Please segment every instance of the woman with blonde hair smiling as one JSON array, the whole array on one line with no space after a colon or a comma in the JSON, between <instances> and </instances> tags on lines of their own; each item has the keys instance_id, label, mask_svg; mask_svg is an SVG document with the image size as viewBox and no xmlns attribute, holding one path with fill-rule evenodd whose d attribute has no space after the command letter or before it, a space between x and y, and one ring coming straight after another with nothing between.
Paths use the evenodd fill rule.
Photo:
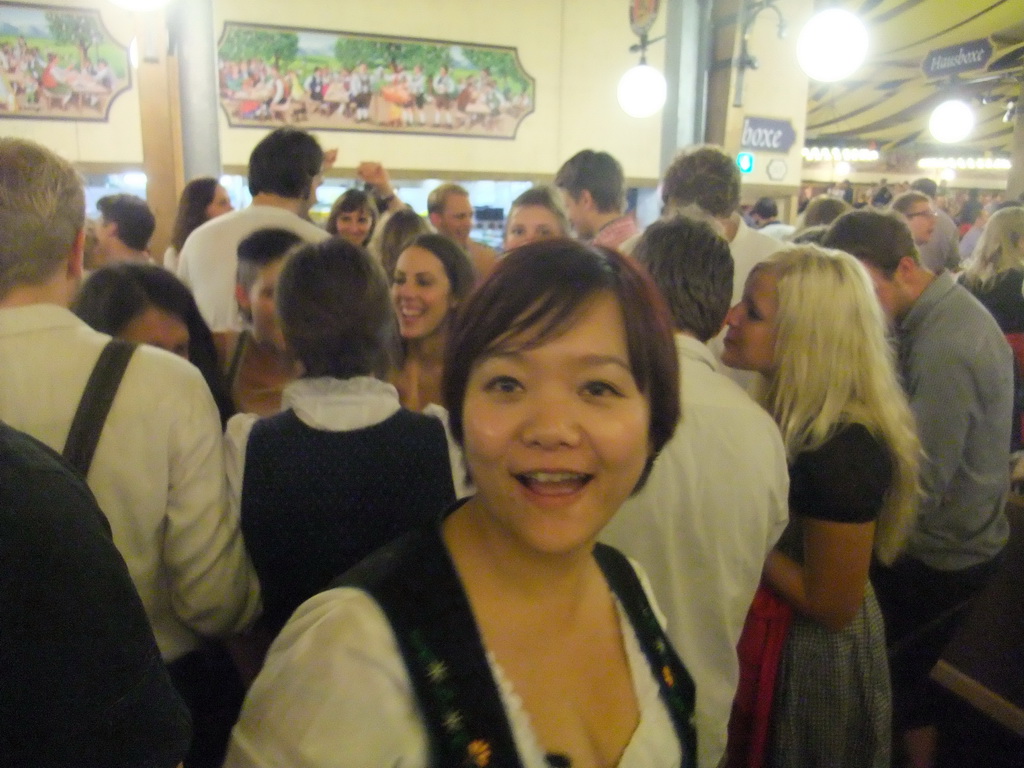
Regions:
<instances>
[{"instance_id":1,"label":"woman with blonde hair smiling","mask_svg":"<svg viewBox=\"0 0 1024 768\"><path fill-rule=\"evenodd\" d=\"M901 550L914 521L918 491L919 446L909 407L897 380L886 336L886 324L866 270L850 255L806 245L781 251L753 269L740 302L729 311L723 363L762 374L756 395L780 427L790 463L790 525L765 563L765 580L795 611L779 668L768 761L771 766L812 766L826 756L829 763L846 767L882 768L890 764L891 699L883 620L868 577L872 557L890 564Z\"/></svg>"}]
</instances>

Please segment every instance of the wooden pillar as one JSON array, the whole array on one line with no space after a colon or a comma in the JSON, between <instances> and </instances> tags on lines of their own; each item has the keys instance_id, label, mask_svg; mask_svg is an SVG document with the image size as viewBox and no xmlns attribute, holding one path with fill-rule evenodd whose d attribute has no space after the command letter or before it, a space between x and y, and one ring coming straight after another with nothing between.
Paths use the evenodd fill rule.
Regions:
<instances>
[{"instance_id":1,"label":"wooden pillar","mask_svg":"<svg viewBox=\"0 0 1024 768\"><path fill-rule=\"evenodd\" d=\"M135 14L139 55L138 78L143 154L143 169L147 178L147 201L156 218L157 227L150 244L150 253L159 261L168 244L176 212L178 199L185 183L183 167L177 62L175 56L169 55L168 30L165 11L159 10Z\"/></svg>"}]
</instances>

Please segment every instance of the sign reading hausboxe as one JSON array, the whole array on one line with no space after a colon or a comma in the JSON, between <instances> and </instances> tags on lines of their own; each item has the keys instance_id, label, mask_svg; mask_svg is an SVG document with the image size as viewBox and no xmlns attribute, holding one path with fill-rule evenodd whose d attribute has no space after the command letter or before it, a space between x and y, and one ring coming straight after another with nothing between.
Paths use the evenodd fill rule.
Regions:
<instances>
[{"instance_id":1,"label":"sign reading hausboxe","mask_svg":"<svg viewBox=\"0 0 1024 768\"><path fill-rule=\"evenodd\" d=\"M930 78L935 78L953 75L985 67L988 63L993 53L993 48L987 37L931 51L927 55L922 65L923 73Z\"/></svg>"},{"instance_id":2,"label":"sign reading hausboxe","mask_svg":"<svg viewBox=\"0 0 1024 768\"><path fill-rule=\"evenodd\" d=\"M796 138L796 133L791 123L786 120L746 116L744 118L740 146L744 149L756 150L766 152L788 153Z\"/></svg>"}]
</instances>

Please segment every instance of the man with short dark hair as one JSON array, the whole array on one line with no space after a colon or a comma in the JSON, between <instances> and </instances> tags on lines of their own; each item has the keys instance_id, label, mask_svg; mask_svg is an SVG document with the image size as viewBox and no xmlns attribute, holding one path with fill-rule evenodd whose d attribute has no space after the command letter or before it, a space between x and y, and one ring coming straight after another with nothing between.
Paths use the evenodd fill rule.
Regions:
<instances>
[{"instance_id":1,"label":"man with short dark hair","mask_svg":"<svg viewBox=\"0 0 1024 768\"><path fill-rule=\"evenodd\" d=\"M201 313L212 331L237 330L241 326L235 294L238 243L247 235L262 228L282 228L293 232L308 242L318 242L330 237L325 231L304 218L315 201L315 193L322 180L324 153L313 136L297 128L283 127L270 133L257 144L250 156L248 181L253 200L248 208L220 216L200 226L187 238L180 255L178 275L192 290Z\"/></svg>"},{"instance_id":2,"label":"man with short dark hair","mask_svg":"<svg viewBox=\"0 0 1024 768\"><path fill-rule=\"evenodd\" d=\"M700 768L716 768L725 751L727 726L740 675L736 647L767 556L788 521L788 469L780 433L772 418L732 381L716 371L716 360L705 344L719 333L730 305L733 266L728 244L708 223L678 218L653 223L644 233L632 255L646 267L669 304L675 327L680 370L682 417L679 427L662 451L644 488L626 502L604 531L601 537L644 565L667 621L666 629L697 687L695 718Z\"/></svg>"},{"instance_id":3,"label":"man with short dark hair","mask_svg":"<svg viewBox=\"0 0 1024 768\"><path fill-rule=\"evenodd\" d=\"M844 214L832 224L822 244L851 253L864 264L874 283L880 304L894 325L900 370L924 453L921 469L922 501L904 555L891 566L874 568L871 577L885 618L889 644L902 649L892 657L895 728L915 765L932 765L937 735L935 725L941 713L928 673L955 627L955 620L942 621L978 593L995 570L1009 533L1004 507L1009 488L1009 453L1014 384L1012 353L996 322L985 308L946 271L936 275L922 266L904 215L862 209Z\"/></svg>"},{"instance_id":4,"label":"man with short dark hair","mask_svg":"<svg viewBox=\"0 0 1024 768\"><path fill-rule=\"evenodd\" d=\"M634 216L625 213L626 205L625 179L621 164L610 154L587 149L579 152L564 163L555 176L554 185L561 191L569 220L577 237L597 245L617 249L627 240L638 233Z\"/></svg>"},{"instance_id":5,"label":"man with short dark hair","mask_svg":"<svg viewBox=\"0 0 1024 768\"><path fill-rule=\"evenodd\" d=\"M911 190L926 195L932 207L934 220L931 234L925 242L918 245L920 260L923 266L936 273L940 272L944 269L957 269L960 263L959 250L959 233L956 224L946 212L937 206L938 186L932 179L920 178L911 183Z\"/></svg>"},{"instance_id":6,"label":"man with short dark hair","mask_svg":"<svg viewBox=\"0 0 1024 768\"><path fill-rule=\"evenodd\" d=\"M304 242L300 236L286 229L260 229L248 235L239 243L237 279L235 294L245 326L241 332L225 331L213 335L226 372L227 383L239 412L267 416L278 413L281 409L281 397L285 386L299 375L300 371L293 355L287 350L276 309L276 292L277 280L289 252ZM232 479L229 474L229 491Z\"/></svg>"},{"instance_id":7,"label":"man with short dark hair","mask_svg":"<svg viewBox=\"0 0 1024 768\"><path fill-rule=\"evenodd\" d=\"M750 210L750 217L759 232L778 240L784 240L795 232L795 227L784 223L778 219L778 206L774 199L767 197L761 197Z\"/></svg>"},{"instance_id":8,"label":"man with short dark hair","mask_svg":"<svg viewBox=\"0 0 1024 768\"><path fill-rule=\"evenodd\" d=\"M444 183L432 190L428 196L427 206L429 220L436 231L452 240L466 252L473 267L477 283L482 282L496 266L498 256L494 249L470 239L474 215L468 191L460 185L453 183Z\"/></svg>"},{"instance_id":9,"label":"man with short dark hair","mask_svg":"<svg viewBox=\"0 0 1024 768\"><path fill-rule=\"evenodd\" d=\"M128 194L116 194L102 197L97 202L100 218L95 228L97 265L101 266L126 261L147 262L151 260L148 251L149 241L155 229L155 217L145 201L137 196Z\"/></svg>"}]
</instances>

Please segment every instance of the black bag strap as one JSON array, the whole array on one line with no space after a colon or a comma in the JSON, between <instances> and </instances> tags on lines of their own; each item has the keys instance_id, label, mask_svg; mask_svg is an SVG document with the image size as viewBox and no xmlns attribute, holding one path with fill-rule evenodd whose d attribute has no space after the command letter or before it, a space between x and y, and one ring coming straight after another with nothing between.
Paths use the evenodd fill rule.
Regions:
<instances>
[{"instance_id":1,"label":"black bag strap","mask_svg":"<svg viewBox=\"0 0 1024 768\"><path fill-rule=\"evenodd\" d=\"M673 648L652 609L638 577L625 555L612 547L599 543L595 546L594 555L610 586L622 605L632 625L640 646L649 664L678 736L682 750L682 768L693 768L697 765L696 732L692 722L695 706L695 684Z\"/></svg>"},{"instance_id":2,"label":"black bag strap","mask_svg":"<svg viewBox=\"0 0 1024 768\"><path fill-rule=\"evenodd\" d=\"M137 345L118 339L111 339L101 352L84 390L70 428L62 454L65 459L85 478L88 473L102 430L126 369Z\"/></svg>"},{"instance_id":3,"label":"black bag strap","mask_svg":"<svg viewBox=\"0 0 1024 768\"><path fill-rule=\"evenodd\" d=\"M521 768L512 732L466 595L436 525L409 533L350 571L333 586L354 586L369 592L387 616L404 659L430 738L433 766L488 765L492 768ZM696 687L666 637L629 562L620 552L598 544L594 554L611 588L624 607L658 684L680 741L684 768L696 766L696 737L692 721Z\"/></svg>"}]
</instances>

